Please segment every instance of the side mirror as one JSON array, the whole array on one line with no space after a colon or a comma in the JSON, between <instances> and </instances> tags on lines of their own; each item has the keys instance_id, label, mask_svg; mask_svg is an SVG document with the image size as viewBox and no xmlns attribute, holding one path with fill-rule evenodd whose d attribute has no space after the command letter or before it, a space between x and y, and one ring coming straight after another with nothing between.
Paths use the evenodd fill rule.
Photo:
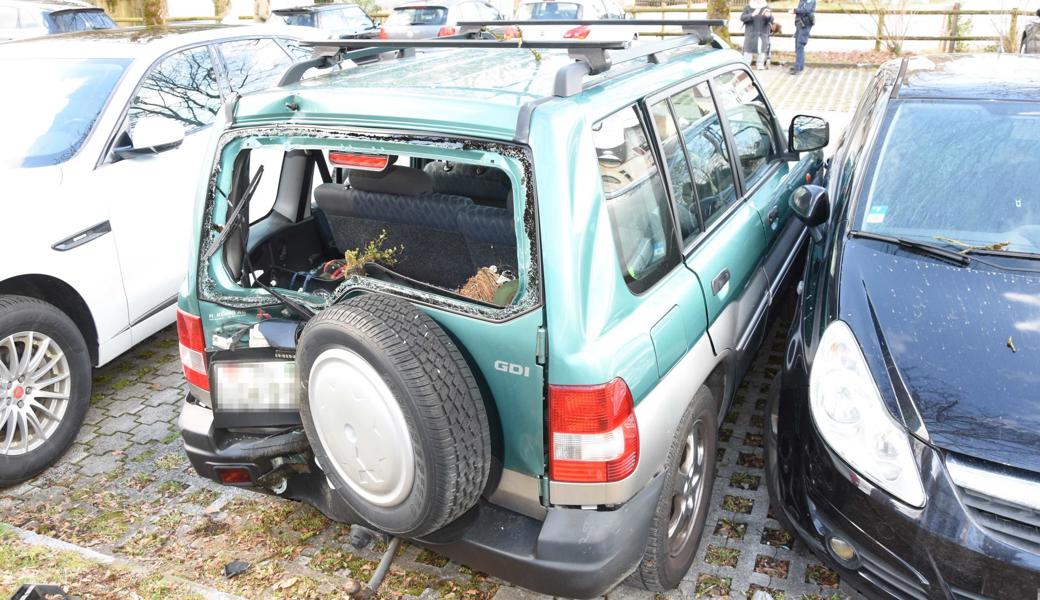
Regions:
<instances>
[{"instance_id":1,"label":"side mirror","mask_svg":"<svg viewBox=\"0 0 1040 600\"><path fill-rule=\"evenodd\" d=\"M827 222L830 216L830 203L828 194L825 188L814 185L804 185L797 188L790 197L789 204L795 216L805 224L809 229L814 241L821 241L822 235L817 228Z\"/></svg>"},{"instance_id":2,"label":"side mirror","mask_svg":"<svg viewBox=\"0 0 1040 600\"><path fill-rule=\"evenodd\" d=\"M807 115L797 115L792 120L788 132L788 150L797 153L818 150L827 146L829 142L829 123L824 119L819 117Z\"/></svg>"},{"instance_id":3,"label":"side mirror","mask_svg":"<svg viewBox=\"0 0 1040 600\"><path fill-rule=\"evenodd\" d=\"M168 118L153 116L141 117L134 126L130 134L132 142L130 146L117 147L113 150L120 158L127 159L144 155L155 154L177 147L183 143L185 134L183 125L179 122Z\"/></svg>"}]
</instances>

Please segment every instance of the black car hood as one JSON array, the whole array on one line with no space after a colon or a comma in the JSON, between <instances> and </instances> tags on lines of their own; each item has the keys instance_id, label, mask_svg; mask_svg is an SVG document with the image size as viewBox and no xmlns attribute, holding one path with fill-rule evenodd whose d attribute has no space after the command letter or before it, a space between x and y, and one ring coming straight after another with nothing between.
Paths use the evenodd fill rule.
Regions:
<instances>
[{"instance_id":1,"label":"black car hood","mask_svg":"<svg viewBox=\"0 0 1040 600\"><path fill-rule=\"evenodd\" d=\"M879 367L891 371L894 366L934 445L948 450L1040 473L1040 273L1021 273L995 269L975 263L962 267L871 240L849 240L843 251L840 278L840 313L853 329L877 377ZM887 347L887 361L880 348ZM891 409L895 403L887 397Z\"/></svg>"}]
</instances>

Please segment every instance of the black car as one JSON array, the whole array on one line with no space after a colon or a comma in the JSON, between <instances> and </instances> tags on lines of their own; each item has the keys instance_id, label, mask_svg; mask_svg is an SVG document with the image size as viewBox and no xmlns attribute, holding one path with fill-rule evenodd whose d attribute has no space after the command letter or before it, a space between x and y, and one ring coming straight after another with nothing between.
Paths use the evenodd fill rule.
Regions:
<instances>
[{"instance_id":1,"label":"black car","mask_svg":"<svg viewBox=\"0 0 1040 600\"><path fill-rule=\"evenodd\" d=\"M272 11L273 15L280 18L289 25L312 27L329 32L330 36L335 39L366 39L378 37L380 29L358 4L346 3L338 4L319 4L282 9Z\"/></svg>"},{"instance_id":2,"label":"black car","mask_svg":"<svg viewBox=\"0 0 1040 600\"><path fill-rule=\"evenodd\" d=\"M1040 589L1040 57L992 54L909 58L885 64L869 87L831 161L826 188L805 186L792 197L792 209L809 225L812 239L782 371L768 404L767 468L773 504L780 519L851 585L872 597L925 599L1036 599Z\"/></svg>"}]
</instances>

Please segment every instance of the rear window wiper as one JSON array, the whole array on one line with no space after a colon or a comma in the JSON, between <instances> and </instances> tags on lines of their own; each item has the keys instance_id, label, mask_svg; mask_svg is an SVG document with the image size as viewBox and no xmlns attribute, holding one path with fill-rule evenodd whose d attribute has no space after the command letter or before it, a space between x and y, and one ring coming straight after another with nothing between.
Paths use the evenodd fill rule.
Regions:
<instances>
[{"instance_id":1,"label":"rear window wiper","mask_svg":"<svg viewBox=\"0 0 1040 600\"><path fill-rule=\"evenodd\" d=\"M238 218L244 209L248 206L252 196L255 193L264 170L264 166L260 165L244 193L225 220L225 224L223 228L216 239L211 245L204 256L204 260L208 261L227 240L238 224Z\"/></svg>"},{"instance_id":2,"label":"rear window wiper","mask_svg":"<svg viewBox=\"0 0 1040 600\"><path fill-rule=\"evenodd\" d=\"M931 244L901 237L880 234L859 230L851 230L848 236L857 238L870 239L896 245L902 248L942 259L960 266L966 266L971 263L971 258L963 254L944 249Z\"/></svg>"}]
</instances>

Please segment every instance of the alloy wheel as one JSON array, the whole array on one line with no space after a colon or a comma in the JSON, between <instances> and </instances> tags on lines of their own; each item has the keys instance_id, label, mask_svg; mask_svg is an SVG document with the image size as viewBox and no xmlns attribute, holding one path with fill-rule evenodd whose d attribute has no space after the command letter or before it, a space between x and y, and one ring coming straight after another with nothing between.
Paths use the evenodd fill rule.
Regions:
<instances>
[{"instance_id":1,"label":"alloy wheel","mask_svg":"<svg viewBox=\"0 0 1040 600\"><path fill-rule=\"evenodd\" d=\"M24 331L7 336L0 341L0 455L21 455L30 453L45 443L59 427L68 407L71 390L71 368L64 352L53 339L39 332Z\"/></svg>"},{"instance_id":2,"label":"alloy wheel","mask_svg":"<svg viewBox=\"0 0 1040 600\"><path fill-rule=\"evenodd\" d=\"M705 491L705 445L706 435L703 421L698 420L693 425L683 443L681 458L674 480L672 495L671 509L668 526L669 552L671 557L677 556L684 551L691 538L698 519L697 513Z\"/></svg>"}]
</instances>

